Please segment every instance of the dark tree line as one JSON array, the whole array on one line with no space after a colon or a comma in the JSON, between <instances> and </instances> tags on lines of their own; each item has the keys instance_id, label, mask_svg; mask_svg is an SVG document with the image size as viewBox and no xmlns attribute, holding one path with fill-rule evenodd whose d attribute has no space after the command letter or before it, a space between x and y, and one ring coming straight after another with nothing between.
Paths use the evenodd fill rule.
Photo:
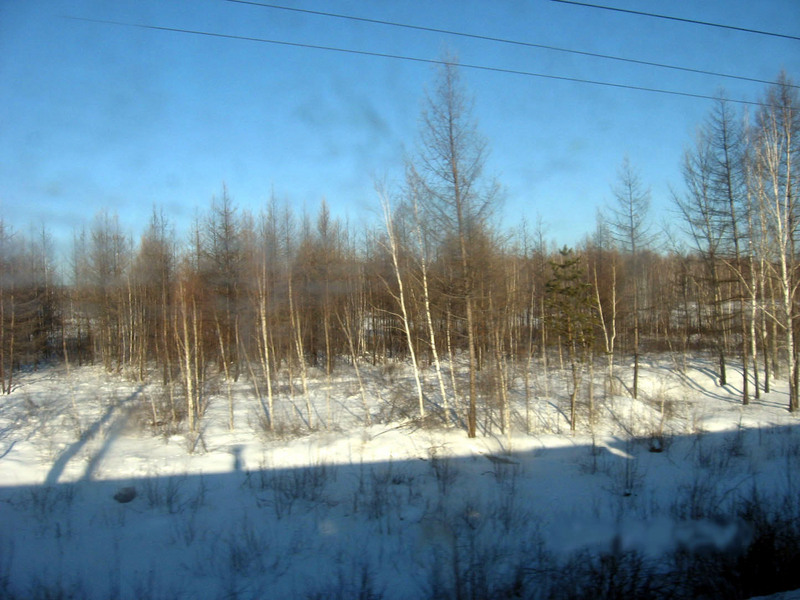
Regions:
<instances>
[{"instance_id":1,"label":"dark tree line","mask_svg":"<svg viewBox=\"0 0 800 600\"><path fill-rule=\"evenodd\" d=\"M148 227L137 240L128 237L115 216L100 212L88 229L76 233L65 272L56 278L48 233L24 235L0 223L0 377L3 392L11 392L15 370L58 359L68 366L91 363L165 386L165 400L152 406L153 420L184 420L194 430L209 400L209 382L218 381L230 404L230 427L234 428L232 384L246 376L261 401L265 426L275 427L274 400L283 392L306 399L306 424L316 426L307 388L312 369L330 379L337 370L365 365L399 361L413 366L417 417L458 425L474 436L481 420L496 422L505 433L511 429L510 388L523 389L528 404L533 394L532 373L562 368L570 374L573 414L578 393L594 399L594 362L603 365L603 392L638 394L638 361L642 352L712 352L719 362L720 385L727 384L727 355L744 365L743 403L769 389L772 377L790 380L792 410L798 409L798 256L800 120L797 89L784 75L766 91L757 110L741 113L720 99L683 157L683 185L675 189L675 207L689 243L666 245L648 218L649 193L626 158L613 187L615 205L601 214L597 230L574 249L548 247L543 229L502 231L495 223L498 185L485 173L487 146L472 118L471 104L454 65L442 68L421 120L419 151L408 158L403 185L378 191L385 217L383 225L359 231L332 216L324 201L314 215L294 213L288 204L273 198L257 214L241 210L224 186L184 239L177 238L167 216L155 209ZM634 357L633 380L620 378L614 364L616 355ZM422 390L422 372L434 382L435 394Z\"/></svg>"}]
</instances>

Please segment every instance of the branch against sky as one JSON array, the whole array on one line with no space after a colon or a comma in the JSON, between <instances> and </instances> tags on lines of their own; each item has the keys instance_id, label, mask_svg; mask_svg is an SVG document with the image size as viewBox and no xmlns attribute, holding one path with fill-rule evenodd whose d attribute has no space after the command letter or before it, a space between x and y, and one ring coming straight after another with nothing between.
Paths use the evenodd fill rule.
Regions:
<instances>
[{"instance_id":1,"label":"branch against sky","mask_svg":"<svg viewBox=\"0 0 800 600\"><path fill-rule=\"evenodd\" d=\"M616 183L612 186L615 202L609 209L610 216L609 223L611 234L617 245L625 252L635 255L640 251L648 248L654 243L655 237L649 217L651 202L651 192L642 182L639 174L631 163L630 159L626 156L618 170Z\"/></svg>"},{"instance_id":2,"label":"branch against sky","mask_svg":"<svg viewBox=\"0 0 800 600\"><path fill-rule=\"evenodd\" d=\"M450 238L455 241L460 269L454 288L460 291L464 305L469 361L469 405L467 419L469 437L475 437L477 433L477 353L475 337L474 291L477 275L474 265L475 240L487 230L489 218L496 205L496 184L487 184L483 176L488 144L478 131L472 112L473 106L461 81L459 70L452 58L448 59L438 70L433 91L427 95L421 120L420 147L416 161L422 195L421 210L429 219L428 226L439 232L439 244Z\"/></svg>"}]
</instances>

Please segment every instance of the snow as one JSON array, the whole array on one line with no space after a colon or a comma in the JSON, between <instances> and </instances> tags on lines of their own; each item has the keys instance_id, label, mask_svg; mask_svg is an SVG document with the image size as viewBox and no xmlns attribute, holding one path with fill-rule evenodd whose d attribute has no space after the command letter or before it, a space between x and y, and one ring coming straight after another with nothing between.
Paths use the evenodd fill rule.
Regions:
<instances>
[{"instance_id":1,"label":"snow","mask_svg":"<svg viewBox=\"0 0 800 600\"><path fill-rule=\"evenodd\" d=\"M299 386L293 399L284 388L275 403L280 433L266 433L260 425L262 408L245 378L234 384L235 428L230 431L225 384L212 399L197 437L184 430L157 432L143 422L151 396L161 392L155 383L143 384L90 367L51 366L20 374L14 391L0 401L0 596L90 598L444 598L458 586L500 597L520 574L585 553L635 552L653 562L675 550L739 552L752 534L752 525L726 509L750 497L795 497L800 451L797 417L789 413L786 382L773 382L773 391L743 408L740 399L741 374L730 366L729 385L721 387L712 362L693 356L682 373L672 359L652 357L642 366L640 398L598 396L594 424L582 413L577 433L571 433L565 416L568 406L556 373L544 398L538 373L539 395L531 400L532 432L526 434L524 398L520 382L511 389L515 413L513 434L505 436L496 425L470 440L463 429L378 418L392 395L409 389L409 370L362 366L374 424L365 427L362 400L354 374L341 364L333 381L315 373L308 382L317 428L311 431L304 425L305 400ZM428 388L437 389L432 372L424 374ZM653 440L663 440L662 452L650 452Z\"/></svg>"}]
</instances>

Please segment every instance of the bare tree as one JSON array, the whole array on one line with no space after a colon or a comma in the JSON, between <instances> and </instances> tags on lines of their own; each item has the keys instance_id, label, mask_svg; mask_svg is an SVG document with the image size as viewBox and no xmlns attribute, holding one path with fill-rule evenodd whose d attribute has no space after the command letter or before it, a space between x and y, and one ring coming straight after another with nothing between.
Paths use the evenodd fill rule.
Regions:
<instances>
[{"instance_id":1,"label":"bare tree","mask_svg":"<svg viewBox=\"0 0 800 600\"><path fill-rule=\"evenodd\" d=\"M795 338L796 298L798 285L797 268L798 214L800 210L796 191L800 174L800 108L796 89L785 74L781 74L777 83L768 90L756 117L756 138L754 152L754 175L758 182L756 187L770 237L773 258L770 262L776 265L781 311L780 325L783 329L786 357L789 369L790 394L789 411L798 410L798 355Z\"/></svg>"},{"instance_id":2,"label":"bare tree","mask_svg":"<svg viewBox=\"0 0 800 600\"><path fill-rule=\"evenodd\" d=\"M387 234L388 246L391 255L397 289L397 293L389 292L395 299L400 308L400 315L409 350L417 394L420 419L425 417L424 397L421 382L419 368L411 325L411 317L407 306L404 280L401 271L399 260L400 251L394 216L389 199L385 191L379 190ZM391 287L387 283L387 288Z\"/></svg>"},{"instance_id":3,"label":"bare tree","mask_svg":"<svg viewBox=\"0 0 800 600\"><path fill-rule=\"evenodd\" d=\"M485 227L496 200L496 187L483 185L483 173L486 157L486 141L479 135L472 117L471 104L461 83L458 68L451 60L440 68L433 93L428 95L422 117L421 148L415 163L423 196L419 201L426 222L436 231L454 236L458 255L458 280L454 290L463 302L469 364L469 400L467 423L469 437L475 437L477 430L477 394L476 381L478 366L476 342L475 285L474 257L471 248L471 242L477 233Z\"/></svg>"},{"instance_id":4,"label":"bare tree","mask_svg":"<svg viewBox=\"0 0 800 600\"><path fill-rule=\"evenodd\" d=\"M748 222L746 210L750 207L746 199L744 169L744 138L741 125L729 103L721 99L717 103L705 127L708 132L712 162L712 189L714 195L724 207L724 218L728 225L726 235L723 236L723 248L725 261L736 275L736 301L739 306L740 346L743 371L742 386L742 401L746 406L749 402L749 330L745 300L748 277L744 271L745 267L744 255L747 242L745 235L748 229L741 224Z\"/></svg>"},{"instance_id":5,"label":"bare tree","mask_svg":"<svg viewBox=\"0 0 800 600\"><path fill-rule=\"evenodd\" d=\"M0 218L0 386L3 394L10 394L12 390L15 353L16 329L16 304L15 300L17 267L13 241L14 235Z\"/></svg>"},{"instance_id":6,"label":"bare tree","mask_svg":"<svg viewBox=\"0 0 800 600\"><path fill-rule=\"evenodd\" d=\"M201 372L204 367L202 355L202 342L200 338L201 327L196 295L197 278L192 275L184 262L183 269L184 273L179 273L175 292L176 300L173 321L175 341L184 391L186 406L186 413L189 429L193 432L197 430L198 419L202 412L202 377Z\"/></svg>"},{"instance_id":7,"label":"bare tree","mask_svg":"<svg viewBox=\"0 0 800 600\"><path fill-rule=\"evenodd\" d=\"M293 227L291 222L291 214L286 211L285 216L286 221L283 232L284 238L284 248L287 258L287 274L286 272L289 316L292 342L300 371L303 394L305 400L307 427L312 430L315 426L308 388L308 373L304 340L304 333L307 328L307 320L311 322L313 315L306 315L309 319L305 319L298 301L297 286L295 279L296 270L294 266L296 255L295 245L292 239ZM304 238L308 239L310 235L307 227L304 227ZM289 374L290 386L293 390L293 383L290 369Z\"/></svg>"},{"instance_id":8,"label":"bare tree","mask_svg":"<svg viewBox=\"0 0 800 600\"><path fill-rule=\"evenodd\" d=\"M126 351L130 331L124 327L126 285L126 276L130 261L131 244L129 239L122 232L117 216L103 211L96 216L90 233L87 262L88 272L88 292L92 311L91 316L95 322L99 336L96 340L97 349L102 358L106 370L111 371L115 368L119 371L129 355Z\"/></svg>"},{"instance_id":9,"label":"bare tree","mask_svg":"<svg viewBox=\"0 0 800 600\"><path fill-rule=\"evenodd\" d=\"M618 252L612 246L605 221L599 213L597 229L588 248L588 258L590 262L591 278L594 290L595 307L602 334L603 350L606 356L607 368L605 389L607 394L615 395L614 355L617 332L617 286Z\"/></svg>"},{"instance_id":10,"label":"bare tree","mask_svg":"<svg viewBox=\"0 0 800 600\"><path fill-rule=\"evenodd\" d=\"M23 366L35 366L39 361L50 357L55 349L51 344L63 330L53 276L50 239L46 229L31 232L28 236L13 230L0 217L0 392L11 393L14 383L14 371Z\"/></svg>"},{"instance_id":11,"label":"bare tree","mask_svg":"<svg viewBox=\"0 0 800 600\"><path fill-rule=\"evenodd\" d=\"M442 408L446 425L450 427L451 421L450 409L437 345L436 330L434 326L431 297L431 287L429 281L429 245L426 235L426 231L421 221L419 205L419 191L416 184L417 179L412 165L407 174L407 181L410 206L413 217L413 226L420 281L422 289L423 306L427 328L429 345L433 361L442 402Z\"/></svg>"},{"instance_id":12,"label":"bare tree","mask_svg":"<svg viewBox=\"0 0 800 600\"><path fill-rule=\"evenodd\" d=\"M255 342L256 354L266 386L267 404L263 407L265 424L271 431L275 428L274 395L273 379L277 364L273 327L275 318L280 257L279 223L278 206L273 195L267 210L259 219L257 229L250 238L245 254L249 259L249 269L248 276L252 283L248 288L255 320L252 334ZM257 378L251 371L251 376L259 398L263 403Z\"/></svg>"},{"instance_id":13,"label":"bare tree","mask_svg":"<svg viewBox=\"0 0 800 600\"><path fill-rule=\"evenodd\" d=\"M208 304L203 307L207 312L208 322L213 324L213 330L209 332L216 343L218 369L224 375L228 400L229 428L234 430L234 400L232 390L233 382L238 378L240 367L238 340L242 305L242 270L244 259L241 246L241 220L224 184L221 197L213 199L209 215L201 230L201 239L199 273L208 294Z\"/></svg>"},{"instance_id":14,"label":"bare tree","mask_svg":"<svg viewBox=\"0 0 800 600\"><path fill-rule=\"evenodd\" d=\"M700 130L694 148L684 154L683 175L687 191L685 196L674 195L674 200L685 221L686 227L703 262L707 275L709 301L702 304L710 304L715 348L719 359L720 385L726 385L725 345L722 338L724 331L721 312L722 305L720 268L722 267L721 246L730 226L724 201L715 192L715 183L714 172L715 164L711 140L706 130Z\"/></svg>"},{"instance_id":15,"label":"bare tree","mask_svg":"<svg viewBox=\"0 0 800 600\"><path fill-rule=\"evenodd\" d=\"M642 253L649 247L653 240L648 221L650 202L650 191L643 186L639 176L626 156L618 172L616 185L612 189L617 203L610 211L611 217L608 222L611 234L623 252L627 254L630 264L631 282L634 367L632 394L635 399L638 395L639 360L640 356L640 318L643 270Z\"/></svg>"},{"instance_id":16,"label":"bare tree","mask_svg":"<svg viewBox=\"0 0 800 600\"><path fill-rule=\"evenodd\" d=\"M167 386L172 379L172 345L169 338L170 326L170 308L172 304L172 285L175 274L175 244L170 226L162 211L154 209L147 229L141 238L136 256L133 262L131 278L137 300L139 319L137 336L138 347L136 360L139 368L139 375L143 380L146 360L148 356L153 358L162 369L162 381Z\"/></svg>"}]
</instances>

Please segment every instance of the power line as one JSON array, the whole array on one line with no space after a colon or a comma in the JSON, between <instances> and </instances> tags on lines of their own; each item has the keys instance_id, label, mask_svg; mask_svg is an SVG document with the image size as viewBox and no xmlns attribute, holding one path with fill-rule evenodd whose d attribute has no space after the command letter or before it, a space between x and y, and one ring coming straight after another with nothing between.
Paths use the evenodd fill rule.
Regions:
<instances>
[{"instance_id":1,"label":"power line","mask_svg":"<svg viewBox=\"0 0 800 600\"><path fill-rule=\"evenodd\" d=\"M769 85L775 82L760 79L674 65L602 54L522 41L444 29L350 15L285 6L248 0L227 0L228 2L293 12L388 26L448 35L518 46L541 49L590 57L623 62L692 73L739 80Z\"/></svg>"},{"instance_id":2,"label":"power line","mask_svg":"<svg viewBox=\"0 0 800 600\"><path fill-rule=\"evenodd\" d=\"M552 1L584 7L593 8L623 13L675 21L743 32L800 41L800 37L791 35L753 29L723 24L692 19L671 16L606 6L581 2L574 0L552 0Z\"/></svg>"},{"instance_id":3,"label":"power line","mask_svg":"<svg viewBox=\"0 0 800 600\"><path fill-rule=\"evenodd\" d=\"M285 46L383 58L435 65L447 65L449 61L438 59L431 59L347 48L343 48L313 44L237 35L127 22L64 15L66 19L100 24L129 27L175 33L181 33L215 38L239 40ZM707 100L720 100L717 96L617 83L545 74L521 70L464 63L458 63L459 67L467 69L540 78L622 89L640 91ZM760 102L737 99L724 98L727 102L756 106L769 106Z\"/></svg>"}]
</instances>

